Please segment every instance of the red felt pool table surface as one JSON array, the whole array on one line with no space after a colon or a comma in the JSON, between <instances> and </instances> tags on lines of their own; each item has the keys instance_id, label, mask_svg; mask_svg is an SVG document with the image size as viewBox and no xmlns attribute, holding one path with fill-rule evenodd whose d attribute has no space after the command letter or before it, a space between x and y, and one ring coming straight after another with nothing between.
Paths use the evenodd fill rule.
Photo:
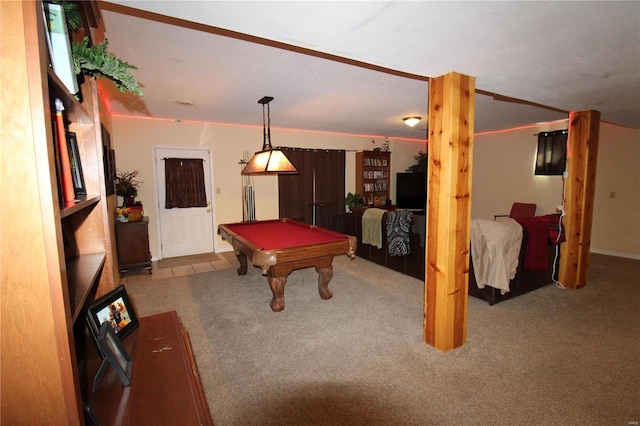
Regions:
<instances>
[{"instance_id":1,"label":"red felt pool table surface","mask_svg":"<svg viewBox=\"0 0 640 426\"><path fill-rule=\"evenodd\" d=\"M358 242L355 237L289 219L275 219L273 220L245 222L219 225L218 232L222 238L231 244L240 263L237 274L242 275L247 274L247 259L262 269L262 273L267 276L273 295L271 310L278 311L284 310L284 288L288 274L295 269L315 267L319 275L318 287L322 299L332 298L332 293L327 286L333 275L332 260L335 255L345 254L353 260Z\"/></svg>"},{"instance_id":2,"label":"red felt pool table surface","mask_svg":"<svg viewBox=\"0 0 640 426\"><path fill-rule=\"evenodd\" d=\"M268 220L266 221L259 221L239 223L226 225L228 229L250 241L258 247L264 250L282 249L343 240L347 240L349 236L322 228L295 221L285 220Z\"/></svg>"}]
</instances>

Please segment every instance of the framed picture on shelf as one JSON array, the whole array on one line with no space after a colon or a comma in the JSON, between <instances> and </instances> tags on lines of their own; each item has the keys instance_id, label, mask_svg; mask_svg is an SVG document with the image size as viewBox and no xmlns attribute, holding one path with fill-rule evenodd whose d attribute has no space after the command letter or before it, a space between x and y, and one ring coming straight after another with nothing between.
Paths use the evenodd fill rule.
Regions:
<instances>
[{"instance_id":1,"label":"framed picture on shelf","mask_svg":"<svg viewBox=\"0 0 640 426\"><path fill-rule=\"evenodd\" d=\"M109 324L105 322L101 326L98 334L96 340L101 351L104 357L103 361L94 379L92 390L94 393L99 386L107 367L111 365L115 371L124 386L129 386L131 383L132 361L121 342L116 335L113 329Z\"/></svg>"},{"instance_id":2,"label":"framed picture on shelf","mask_svg":"<svg viewBox=\"0 0 640 426\"><path fill-rule=\"evenodd\" d=\"M76 135L74 132L66 132L68 151L75 197L75 201L86 199L86 195L87 195L84 178L78 146Z\"/></svg>"},{"instance_id":3,"label":"framed picture on shelf","mask_svg":"<svg viewBox=\"0 0 640 426\"><path fill-rule=\"evenodd\" d=\"M104 174L106 193L107 196L115 194L115 180L116 176L115 155L115 151L111 148L110 135L105 126L101 124L101 132L103 148L103 156Z\"/></svg>"},{"instance_id":4,"label":"framed picture on shelf","mask_svg":"<svg viewBox=\"0 0 640 426\"><path fill-rule=\"evenodd\" d=\"M49 31L46 39L48 46L53 70L71 95L79 92L78 81L74 69L73 59L71 47L64 9L61 4L49 3L43 3L44 8L46 25Z\"/></svg>"},{"instance_id":5,"label":"framed picture on shelf","mask_svg":"<svg viewBox=\"0 0 640 426\"><path fill-rule=\"evenodd\" d=\"M112 184L113 188L110 189L113 191L112 194L115 194L115 183L117 175L116 172L115 151L114 149L110 149L109 152L109 157L110 177L110 181Z\"/></svg>"},{"instance_id":6,"label":"framed picture on shelf","mask_svg":"<svg viewBox=\"0 0 640 426\"><path fill-rule=\"evenodd\" d=\"M90 305L87 311L87 320L94 336L97 340L101 326L106 323L111 327L116 335L121 339L125 337L139 325L133 306L130 301L124 285L121 285L98 299Z\"/></svg>"}]
</instances>

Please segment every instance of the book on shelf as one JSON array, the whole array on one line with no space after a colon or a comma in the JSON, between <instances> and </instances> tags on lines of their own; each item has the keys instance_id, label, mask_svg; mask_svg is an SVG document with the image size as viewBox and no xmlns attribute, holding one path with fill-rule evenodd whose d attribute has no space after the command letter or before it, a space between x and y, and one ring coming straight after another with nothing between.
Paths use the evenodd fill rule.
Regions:
<instances>
[{"instance_id":1,"label":"book on shelf","mask_svg":"<svg viewBox=\"0 0 640 426\"><path fill-rule=\"evenodd\" d=\"M64 204L64 194L62 180L62 165L60 153L58 147L58 133L57 129L58 123L55 114L53 114L51 122L52 127L53 141L53 148L55 165L57 182L57 193L59 202L61 208Z\"/></svg>"},{"instance_id":2,"label":"book on shelf","mask_svg":"<svg viewBox=\"0 0 640 426\"><path fill-rule=\"evenodd\" d=\"M74 201L80 201L86 199L86 191L84 179L76 135L74 132L67 131L66 135L69 158L71 174L74 192Z\"/></svg>"},{"instance_id":3,"label":"book on shelf","mask_svg":"<svg viewBox=\"0 0 640 426\"><path fill-rule=\"evenodd\" d=\"M69 153L63 115L64 106L62 100L55 98L55 106L56 138L61 172L60 175L60 184L62 187L63 202L71 202L75 200L75 193L73 183Z\"/></svg>"},{"instance_id":4,"label":"book on shelf","mask_svg":"<svg viewBox=\"0 0 640 426\"><path fill-rule=\"evenodd\" d=\"M53 3L44 3L46 21L45 21L48 31L47 40L50 57L53 69L55 73L64 85L71 95L79 92L78 81L75 73L69 35L66 23L64 11L62 5Z\"/></svg>"}]
</instances>

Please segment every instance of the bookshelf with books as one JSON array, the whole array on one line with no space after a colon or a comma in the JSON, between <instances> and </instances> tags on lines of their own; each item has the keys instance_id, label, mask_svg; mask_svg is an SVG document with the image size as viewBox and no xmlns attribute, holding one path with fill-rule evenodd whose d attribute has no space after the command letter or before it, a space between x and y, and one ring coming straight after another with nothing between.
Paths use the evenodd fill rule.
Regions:
<instances>
[{"instance_id":1,"label":"bookshelf with books","mask_svg":"<svg viewBox=\"0 0 640 426\"><path fill-rule=\"evenodd\" d=\"M360 151L356 153L356 191L363 196L365 205L378 207L385 206L390 200L390 172L391 168L390 159L390 152L380 151Z\"/></svg>"},{"instance_id":2,"label":"bookshelf with books","mask_svg":"<svg viewBox=\"0 0 640 426\"><path fill-rule=\"evenodd\" d=\"M2 200L0 204L2 265L2 330L3 366L0 378L4 388L12 390L3 394L0 424L84 424L84 408L82 394L83 371L78 363L77 348L86 343L77 341L80 329L84 326L84 306L115 287L112 248L113 235L103 175L103 157L96 82L87 78L79 87L79 102L50 67L42 2L32 0L20 2L0 2L2 21L0 42L4 54L12 59L3 76L2 104L13 106L2 110L1 120L7 136L0 149L3 166L0 172ZM76 156L72 197L64 194L58 169L60 134L66 143L73 137L72 154ZM64 106L62 121L64 129L57 128L56 99Z\"/></svg>"}]
</instances>

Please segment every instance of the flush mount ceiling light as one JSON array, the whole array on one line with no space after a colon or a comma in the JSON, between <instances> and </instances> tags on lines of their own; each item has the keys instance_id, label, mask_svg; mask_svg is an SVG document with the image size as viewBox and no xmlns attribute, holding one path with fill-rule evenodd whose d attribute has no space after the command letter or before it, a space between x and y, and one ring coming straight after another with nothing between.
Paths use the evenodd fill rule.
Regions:
<instances>
[{"instance_id":1,"label":"flush mount ceiling light","mask_svg":"<svg viewBox=\"0 0 640 426\"><path fill-rule=\"evenodd\" d=\"M407 117L403 118L403 122L410 127L414 127L415 126L421 121L422 117L412 116L411 117Z\"/></svg>"},{"instance_id":2,"label":"flush mount ceiling light","mask_svg":"<svg viewBox=\"0 0 640 426\"><path fill-rule=\"evenodd\" d=\"M283 174L295 174L299 172L279 148L272 148L270 137L270 116L269 103L275 98L266 96L257 101L263 106L263 146L261 151L255 153L241 173L243 175L260 175ZM267 121L265 123L265 104L266 110Z\"/></svg>"}]
</instances>

